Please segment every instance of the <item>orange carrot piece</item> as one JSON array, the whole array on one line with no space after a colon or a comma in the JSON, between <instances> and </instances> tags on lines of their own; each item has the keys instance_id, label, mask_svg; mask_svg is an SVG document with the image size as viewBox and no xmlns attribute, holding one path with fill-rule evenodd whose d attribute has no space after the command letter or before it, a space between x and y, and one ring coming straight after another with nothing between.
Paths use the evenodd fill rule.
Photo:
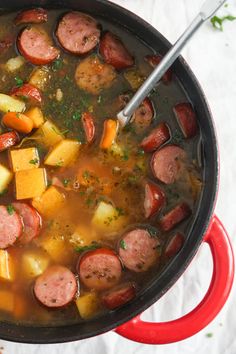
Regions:
<instances>
[{"instance_id":1,"label":"orange carrot piece","mask_svg":"<svg viewBox=\"0 0 236 354\"><path fill-rule=\"evenodd\" d=\"M114 141L116 137L118 129L118 122L114 120L110 119L108 119L104 121L104 125L102 138L100 144L100 148L105 149L109 149Z\"/></svg>"},{"instance_id":2,"label":"orange carrot piece","mask_svg":"<svg viewBox=\"0 0 236 354\"><path fill-rule=\"evenodd\" d=\"M2 119L3 124L10 128L11 128L19 132L24 133L26 134L31 132L33 128L33 122L30 118L25 115L21 113L13 112L9 112L5 114Z\"/></svg>"}]
</instances>

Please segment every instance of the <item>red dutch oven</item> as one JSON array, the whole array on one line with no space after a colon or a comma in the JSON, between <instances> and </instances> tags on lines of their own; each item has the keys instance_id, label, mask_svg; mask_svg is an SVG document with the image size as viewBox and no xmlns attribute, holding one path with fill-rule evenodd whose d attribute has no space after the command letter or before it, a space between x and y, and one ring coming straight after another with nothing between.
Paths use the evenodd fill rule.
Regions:
<instances>
[{"instance_id":1,"label":"red dutch oven","mask_svg":"<svg viewBox=\"0 0 236 354\"><path fill-rule=\"evenodd\" d=\"M232 286L234 274L234 262L233 253L228 236L219 219L213 214L218 184L219 173L217 143L211 114L204 95L194 75L184 60L180 58L173 66L174 73L187 93L196 110L202 139L201 150L204 175L204 185L200 205L182 250L155 279L153 279L133 301L119 309L89 321L71 325L49 327L20 325L4 322L0 323L0 338L7 340L29 343L55 343L73 341L92 337L113 330L120 335L134 341L149 344L162 344L180 341L197 333L212 321L224 305L229 295ZM151 323L142 321L140 314L159 299L177 280L183 273L193 258L202 242L206 242L210 248L213 260L213 273L210 285L204 298L196 308L186 315L176 320L163 323ZM0 0L0 7L8 11L19 10L23 8L39 6L47 8L59 8L72 9L87 12L96 17L100 17L117 26L121 26L143 42L154 51L163 54L169 49L170 43L156 30L144 21L132 13L116 5L104 0L20 0L10 0L6 1Z\"/></svg>"}]
</instances>

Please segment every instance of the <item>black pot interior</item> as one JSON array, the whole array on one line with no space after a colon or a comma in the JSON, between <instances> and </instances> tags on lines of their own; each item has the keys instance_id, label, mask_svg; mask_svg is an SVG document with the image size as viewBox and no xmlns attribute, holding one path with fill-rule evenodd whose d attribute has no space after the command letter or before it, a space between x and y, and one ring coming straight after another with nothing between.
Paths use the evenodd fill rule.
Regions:
<instances>
[{"instance_id":1,"label":"black pot interior","mask_svg":"<svg viewBox=\"0 0 236 354\"><path fill-rule=\"evenodd\" d=\"M196 217L184 246L180 253L175 258L154 281L147 286L140 296L130 303L117 311L103 316L93 320L75 325L55 327L30 327L5 323L1 323L0 328L0 338L13 341L32 343L55 343L71 341L86 338L100 334L110 330L127 321L136 315L142 312L156 301L169 289L184 271L195 254L201 242L211 217L216 193L218 176L217 145L211 115L204 96L195 77L183 59L179 59L174 65L174 72L180 81L190 100L193 104L197 112L200 127L202 135L202 150L204 165L204 179L205 183L200 207L197 213ZM162 35L149 25L139 18L124 9L104 0L57 0L40 0L36 1L22 0L19 8L19 1L15 0L0 1L0 7L9 10L37 6L57 8L74 9L90 13L118 24L137 37L156 52L163 54L166 52L170 45Z\"/></svg>"}]
</instances>

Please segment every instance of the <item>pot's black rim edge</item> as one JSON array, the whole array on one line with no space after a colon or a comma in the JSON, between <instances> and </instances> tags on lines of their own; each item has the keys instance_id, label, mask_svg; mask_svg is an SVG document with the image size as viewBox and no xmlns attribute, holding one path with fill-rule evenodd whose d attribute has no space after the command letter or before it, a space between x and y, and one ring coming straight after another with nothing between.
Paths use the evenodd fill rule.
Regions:
<instances>
[{"instance_id":1,"label":"pot's black rim edge","mask_svg":"<svg viewBox=\"0 0 236 354\"><path fill-rule=\"evenodd\" d=\"M53 338L46 338L42 340L39 338L33 340L31 339L22 337L17 339L14 338L14 333L9 333L9 335L1 335L1 339L17 343L32 344L48 344L65 343L91 338L95 336L101 335L114 329L127 322L147 309L152 305L169 290L184 272L196 254L202 242L203 238L212 218L218 188L219 178L219 165L218 160L219 156L216 136L213 122L213 118L205 95L195 75L185 60L180 56L177 62L181 64L187 72L189 77L194 84L203 103L205 107L204 108L208 115L211 128L211 130L214 134L213 138L215 158L216 158L214 175L215 179L213 183L215 187L214 192L210 198L209 205L211 205L205 218L204 226L202 229L201 235L195 244L194 247L185 260L182 267L168 283L156 297L153 297L142 306L132 313L117 321L115 325L109 325L102 328L102 330L94 330L89 336L80 334L69 337ZM154 27L138 16L125 8L109 1L101 0L96 0L104 5L107 5L115 10L122 11L128 16L133 18L132 19L138 22L149 31L157 35L166 46L170 47L171 43L159 32ZM26 330L32 328L32 326L26 326L20 325L20 327ZM6 324L14 330L16 325L4 322ZM56 328L54 327L42 327L46 329ZM73 324L67 327L73 327ZM36 329L41 327L33 327Z\"/></svg>"}]
</instances>

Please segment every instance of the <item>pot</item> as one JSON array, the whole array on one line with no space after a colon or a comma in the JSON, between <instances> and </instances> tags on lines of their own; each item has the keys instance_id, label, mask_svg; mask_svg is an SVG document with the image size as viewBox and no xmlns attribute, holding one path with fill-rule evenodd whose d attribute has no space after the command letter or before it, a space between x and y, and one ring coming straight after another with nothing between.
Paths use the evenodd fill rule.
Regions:
<instances>
[{"instance_id":1,"label":"pot","mask_svg":"<svg viewBox=\"0 0 236 354\"><path fill-rule=\"evenodd\" d=\"M49 327L32 327L3 322L0 325L0 339L28 343L55 343L73 341L87 338L101 334L114 329L118 334L135 341L152 344L168 343L181 340L196 333L207 325L217 314L223 306L230 292L233 280L234 270L233 252L227 234L218 218L213 215L219 176L218 155L216 137L211 114L204 95L194 75L184 60L180 57L174 65L173 69L188 95L196 110L202 138L202 154L204 162L204 186L201 203L189 234L181 251L159 275L130 303L116 311L87 322L67 326ZM207 293L201 303L190 313L179 319L165 323L151 323L143 322L140 318L140 314L157 301L177 280L185 270L193 258L202 242L208 242L212 253L214 268L212 279ZM41 6L47 8L67 8L87 12L93 15L103 17L112 22L124 27L155 51L164 54L170 46L169 42L156 30L147 23L132 13L116 5L104 0L20 0L20 6L18 0L0 1L0 7L10 11L28 7Z\"/></svg>"}]
</instances>

